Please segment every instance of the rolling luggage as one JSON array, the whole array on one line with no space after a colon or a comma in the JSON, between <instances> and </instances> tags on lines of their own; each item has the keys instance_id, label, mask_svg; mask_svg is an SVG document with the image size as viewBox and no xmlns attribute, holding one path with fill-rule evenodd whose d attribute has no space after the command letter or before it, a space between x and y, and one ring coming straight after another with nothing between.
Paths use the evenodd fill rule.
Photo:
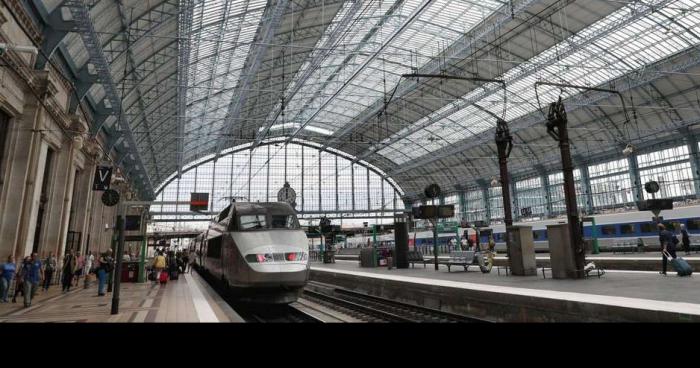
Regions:
<instances>
[{"instance_id":1,"label":"rolling luggage","mask_svg":"<svg viewBox=\"0 0 700 368\"><path fill-rule=\"evenodd\" d=\"M681 257L673 258L672 259L668 253L666 253L667 258L669 258L672 266L677 272L678 276L688 276L692 275L693 270L686 260Z\"/></svg>"},{"instance_id":2,"label":"rolling luggage","mask_svg":"<svg viewBox=\"0 0 700 368\"><path fill-rule=\"evenodd\" d=\"M167 271L163 271L160 273L160 277L159 280L161 284L166 284L168 280L168 273Z\"/></svg>"}]
</instances>

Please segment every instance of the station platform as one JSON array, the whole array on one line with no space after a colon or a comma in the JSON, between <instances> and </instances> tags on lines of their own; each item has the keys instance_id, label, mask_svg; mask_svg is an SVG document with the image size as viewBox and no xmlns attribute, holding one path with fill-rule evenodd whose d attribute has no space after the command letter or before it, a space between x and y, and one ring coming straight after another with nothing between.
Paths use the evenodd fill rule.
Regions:
<instances>
[{"instance_id":1,"label":"station platform","mask_svg":"<svg viewBox=\"0 0 700 368\"><path fill-rule=\"evenodd\" d=\"M623 270L650 271L661 271L661 254L658 252L630 253L608 253L593 255L590 254L586 255L586 262L594 262L598 265L606 269ZM694 253L686 255L681 251L676 254L682 257L696 270L700 270L700 254ZM550 259L548 254L537 254L536 259L537 267L550 267ZM495 265L502 266L508 264L507 259L503 253L498 253L495 258ZM359 260L359 255L336 255L335 259L353 261ZM437 259L444 260L449 260L449 255L439 255ZM432 261L433 255L425 254L424 258Z\"/></svg>"},{"instance_id":2,"label":"station platform","mask_svg":"<svg viewBox=\"0 0 700 368\"><path fill-rule=\"evenodd\" d=\"M0 303L0 322L34 322L38 323L55 322L98 322L137 323L176 322L243 322L242 318L221 299L200 276L195 273L181 274L178 280L171 280L164 286L156 285L151 282L143 283L121 283L119 313L111 316L112 292L102 297L97 297L97 282L87 289L81 285L67 293L61 293L61 285L52 285L48 292L38 291L30 308L24 308L22 296L18 296L17 303Z\"/></svg>"},{"instance_id":3,"label":"station platform","mask_svg":"<svg viewBox=\"0 0 700 368\"><path fill-rule=\"evenodd\" d=\"M668 322L689 321L700 322L700 280L696 277L678 277L671 270L667 277L653 271L609 271L600 278L595 277L579 280L562 280L542 277L541 271L537 276L507 276L502 270L499 277L495 269L489 274L482 274L477 267L465 273L462 268L455 268L449 274L446 266L441 264L437 272L430 263L425 269L419 265L410 269L361 268L357 261L338 260L335 264L312 263L312 280L331 284L379 296L436 308L450 312L471 315L498 321L520 322L545 321L568 322L607 321L623 321Z\"/></svg>"}]
</instances>

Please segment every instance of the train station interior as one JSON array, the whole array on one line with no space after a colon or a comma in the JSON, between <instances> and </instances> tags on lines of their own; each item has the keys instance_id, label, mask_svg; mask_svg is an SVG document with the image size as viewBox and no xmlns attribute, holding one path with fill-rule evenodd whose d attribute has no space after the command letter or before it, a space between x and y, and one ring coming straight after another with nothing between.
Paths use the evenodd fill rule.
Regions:
<instances>
[{"instance_id":1,"label":"train station interior","mask_svg":"<svg viewBox=\"0 0 700 368\"><path fill-rule=\"evenodd\" d=\"M183 322L283 323L700 322L700 282L693 271L700 269L700 0L0 0L0 322L172 323Z\"/></svg>"}]
</instances>

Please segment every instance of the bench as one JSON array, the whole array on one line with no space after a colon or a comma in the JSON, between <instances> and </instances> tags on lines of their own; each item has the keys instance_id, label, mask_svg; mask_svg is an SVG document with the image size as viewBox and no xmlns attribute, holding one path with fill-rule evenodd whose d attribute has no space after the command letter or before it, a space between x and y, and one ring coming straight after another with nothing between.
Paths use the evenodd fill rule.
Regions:
<instances>
[{"instance_id":1,"label":"bench","mask_svg":"<svg viewBox=\"0 0 700 368\"><path fill-rule=\"evenodd\" d=\"M636 241L626 241L624 242L620 242L616 243L611 246L613 253L613 254L617 252L622 252L623 254L629 251L630 252L636 252L640 250L640 247ZM641 248L643 249L643 245Z\"/></svg>"},{"instance_id":2,"label":"bench","mask_svg":"<svg viewBox=\"0 0 700 368\"><path fill-rule=\"evenodd\" d=\"M469 266L474 265L478 265L478 262L475 256L475 251L454 251L450 252L449 259L445 261L439 263L448 266L448 272L451 272L451 266L460 266L464 267L465 271L468 271Z\"/></svg>"},{"instance_id":3,"label":"bench","mask_svg":"<svg viewBox=\"0 0 700 368\"><path fill-rule=\"evenodd\" d=\"M429 261L424 258L422 253L419 251L409 251L407 254L408 262L413 266L411 267L415 267L415 263L423 263L425 269L428 262Z\"/></svg>"}]
</instances>

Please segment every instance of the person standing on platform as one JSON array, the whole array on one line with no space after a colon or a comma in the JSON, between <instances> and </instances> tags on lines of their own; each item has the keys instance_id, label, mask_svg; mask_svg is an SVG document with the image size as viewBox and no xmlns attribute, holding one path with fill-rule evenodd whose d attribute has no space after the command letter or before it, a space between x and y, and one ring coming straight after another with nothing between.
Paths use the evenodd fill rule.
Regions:
<instances>
[{"instance_id":1,"label":"person standing on platform","mask_svg":"<svg viewBox=\"0 0 700 368\"><path fill-rule=\"evenodd\" d=\"M48 291L54 273L57 268L57 261L55 255L54 257L51 251L48 256L44 261L45 265L44 274L43 290Z\"/></svg>"},{"instance_id":2,"label":"person standing on platform","mask_svg":"<svg viewBox=\"0 0 700 368\"><path fill-rule=\"evenodd\" d=\"M663 224L658 224L659 232L659 238L660 244L662 251L662 270L660 274L666 275L667 268L667 264L668 260L666 254L667 252L672 258L676 259L676 246L674 240L675 237L673 233L667 230Z\"/></svg>"},{"instance_id":3,"label":"person standing on platform","mask_svg":"<svg viewBox=\"0 0 700 368\"><path fill-rule=\"evenodd\" d=\"M69 249L64 257L63 261L62 274L62 292L66 292L70 291L74 274L77 266L77 262L72 250L73 249Z\"/></svg>"},{"instance_id":4,"label":"person standing on platform","mask_svg":"<svg viewBox=\"0 0 700 368\"><path fill-rule=\"evenodd\" d=\"M36 293L39 285L43 279L42 272L43 264L38 258L38 253L32 253L31 258L28 263L25 263L22 273L24 280L24 307L31 307L31 302Z\"/></svg>"},{"instance_id":5,"label":"person standing on platform","mask_svg":"<svg viewBox=\"0 0 700 368\"><path fill-rule=\"evenodd\" d=\"M128 251L124 251L124 255L122 257L122 261L125 262L131 262L131 257Z\"/></svg>"},{"instance_id":6,"label":"person standing on platform","mask_svg":"<svg viewBox=\"0 0 700 368\"><path fill-rule=\"evenodd\" d=\"M14 262L14 258L11 254L7 259L5 263L0 266L0 302L8 303L8 295L11 283L17 270L17 266Z\"/></svg>"},{"instance_id":7,"label":"person standing on platform","mask_svg":"<svg viewBox=\"0 0 700 368\"><path fill-rule=\"evenodd\" d=\"M85 259L84 272L86 276L90 274L92 270L94 262L94 256L92 253L92 251L88 251L85 257Z\"/></svg>"},{"instance_id":8,"label":"person standing on platform","mask_svg":"<svg viewBox=\"0 0 700 368\"><path fill-rule=\"evenodd\" d=\"M685 224L681 224L681 228L682 242L684 250L686 255L690 255L690 241L689 234L685 226Z\"/></svg>"},{"instance_id":9,"label":"person standing on platform","mask_svg":"<svg viewBox=\"0 0 700 368\"><path fill-rule=\"evenodd\" d=\"M108 275L112 272L113 268L113 259L111 255L113 250L107 248L107 251L101 255L98 260L99 264L97 269L97 273L99 281L98 292L98 296L105 296L105 288L107 280Z\"/></svg>"},{"instance_id":10,"label":"person standing on platform","mask_svg":"<svg viewBox=\"0 0 700 368\"><path fill-rule=\"evenodd\" d=\"M84 274L84 257L80 254L82 253L78 252L76 258L76 269L74 273L75 277L75 285L76 287L80 284L79 283L80 276Z\"/></svg>"},{"instance_id":11,"label":"person standing on platform","mask_svg":"<svg viewBox=\"0 0 700 368\"><path fill-rule=\"evenodd\" d=\"M16 303L17 296L21 293L24 297L24 274L25 265L30 263L31 258L28 256L23 259L22 263L18 265L15 279L16 281L15 286L15 290L13 296L12 303Z\"/></svg>"}]
</instances>

